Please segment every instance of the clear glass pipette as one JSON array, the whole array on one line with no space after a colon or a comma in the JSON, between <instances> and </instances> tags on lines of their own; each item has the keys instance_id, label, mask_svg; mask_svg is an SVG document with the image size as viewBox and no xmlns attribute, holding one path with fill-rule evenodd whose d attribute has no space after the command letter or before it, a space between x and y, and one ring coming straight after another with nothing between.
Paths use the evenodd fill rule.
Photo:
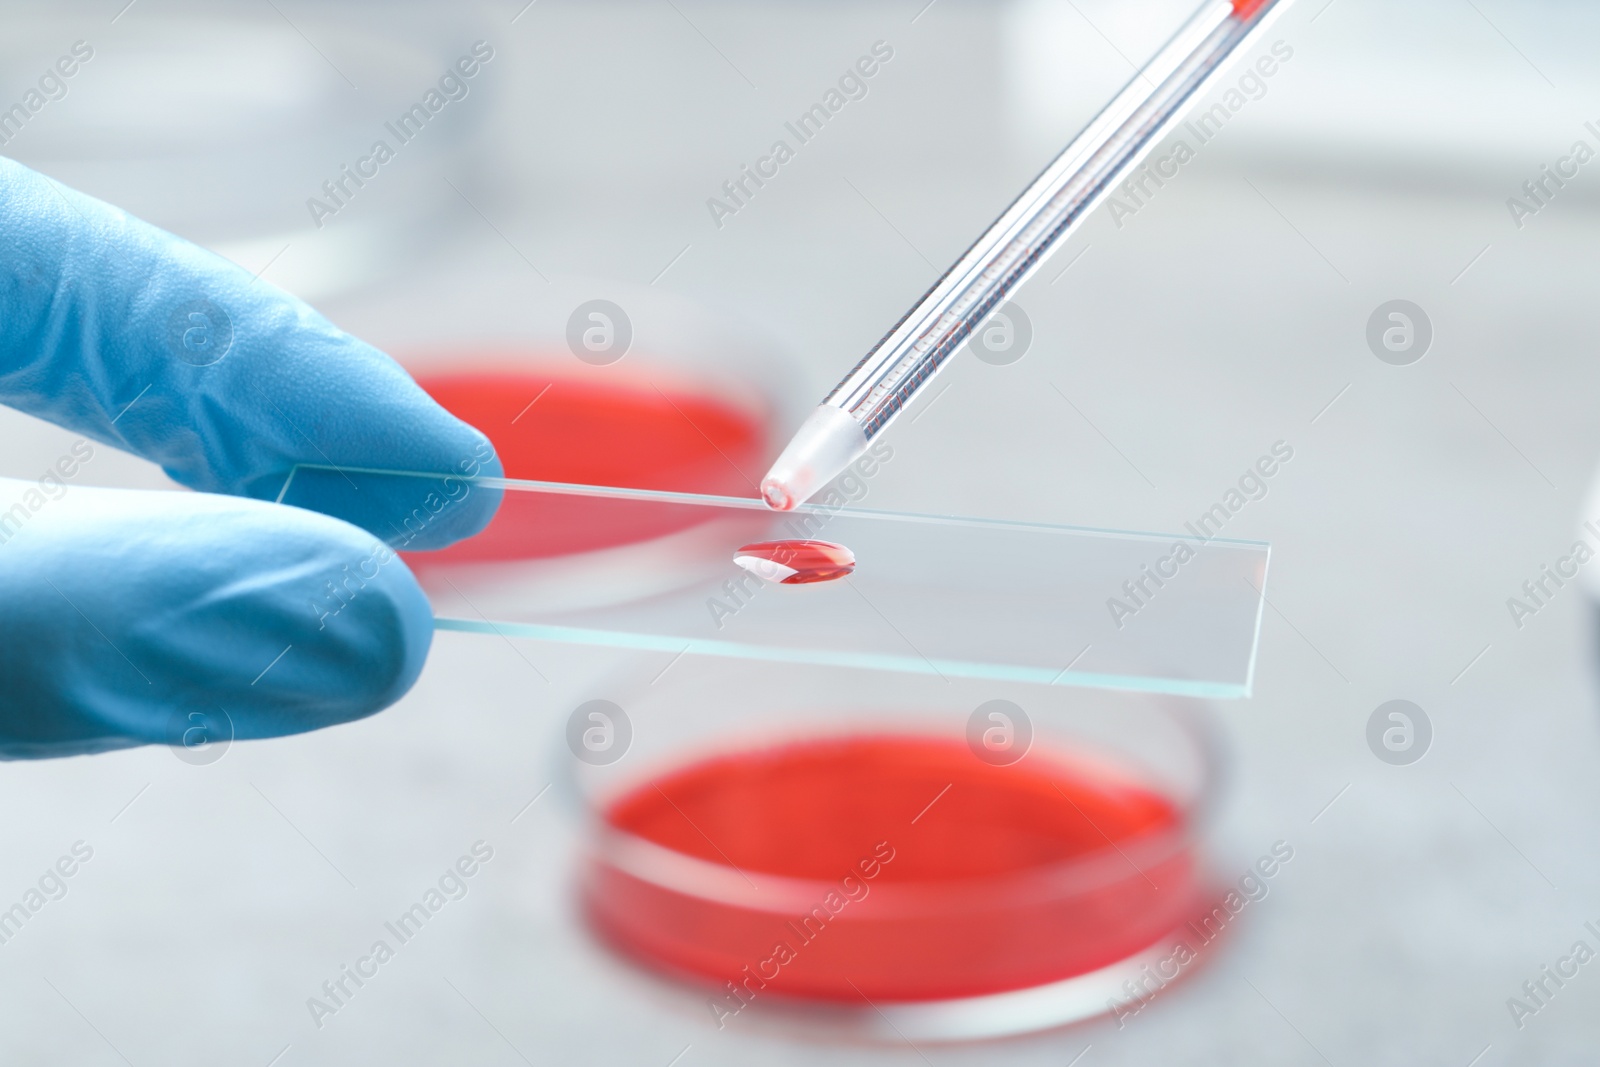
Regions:
<instances>
[{"instance_id":1,"label":"clear glass pipette","mask_svg":"<svg viewBox=\"0 0 1600 1067\"><path fill-rule=\"evenodd\" d=\"M788 511L803 502L860 456L954 353L1112 189L1120 177L1147 154L1234 51L1261 28L1269 14L1289 0L1210 0L937 282L811 414L763 479L760 491L770 508Z\"/></svg>"}]
</instances>

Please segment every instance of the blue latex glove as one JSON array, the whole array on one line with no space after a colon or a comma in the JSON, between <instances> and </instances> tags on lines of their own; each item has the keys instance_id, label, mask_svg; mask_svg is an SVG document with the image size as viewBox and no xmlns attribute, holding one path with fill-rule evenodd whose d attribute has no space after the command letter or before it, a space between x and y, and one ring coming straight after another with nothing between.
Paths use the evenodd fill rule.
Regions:
<instances>
[{"instance_id":1,"label":"blue latex glove","mask_svg":"<svg viewBox=\"0 0 1600 1067\"><path fill-rule=\"evenodd\" d=\"M339 516L271 503L296 463L492 475L501 471L485 436L441 410L389 357L338 330L308 306L225 260L8 160L0 159L0 401L74 430L86 439L36 482L0 479L0 756L25 757L85 753L142 744L207 740L266 737L308 730L369 715L400 698L419 674L433 634L429 606L410 572L388 545L435 549L476 532L493 516L500 494L455 483L447 507L417 510L430 482L338 492L296 492L295 500ZM138 492L77 486L92 439L149 458L194 492Z\"/></svg>"}]
</instances>

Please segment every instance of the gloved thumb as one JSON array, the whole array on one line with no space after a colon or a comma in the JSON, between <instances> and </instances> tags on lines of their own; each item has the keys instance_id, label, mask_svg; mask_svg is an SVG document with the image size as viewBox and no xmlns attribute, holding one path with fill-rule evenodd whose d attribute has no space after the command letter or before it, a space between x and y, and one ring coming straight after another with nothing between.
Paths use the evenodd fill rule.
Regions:
<instances>
[{"instance_id":1,"label":"gloved thumb","mask_svg":"<svg viewBox=\"0 0 1600 1067\"><path fill-rule=\"evenodd\" d=\"M149 743L192 742L195 722L207 723L207 741L288 735L370 715L393 702L413 684L426 658L433 628L428 603L406 566L386 545L353 525L310 511L222 495L116 490L0 480L0 756L16 758L86 753Z\"/></svg>"}]
</instances>

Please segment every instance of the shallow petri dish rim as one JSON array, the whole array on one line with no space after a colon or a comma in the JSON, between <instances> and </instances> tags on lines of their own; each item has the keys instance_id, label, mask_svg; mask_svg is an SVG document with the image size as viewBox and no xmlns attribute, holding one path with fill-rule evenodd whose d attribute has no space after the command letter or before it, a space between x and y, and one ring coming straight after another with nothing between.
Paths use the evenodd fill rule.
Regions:
<instances>
[{"instance_id":1,"label":"shallow petri dish rim","mask_svg":"<svg viewBox=\"0 0 1600 1067\"><path fill-rule=\"evenodd\" d=\"M1023 901L1076 895L1129 879L1192 848L1212 828L1227 772L1226 757L1207 706L1146 693L1149 704L1176 724L1197 760L1199 773L1191 795L1183 799L1125 757L1116 761L1120 768L1137 773L1141 783L1172 801L1179 817L1174 825L1141 833L1054 863L959 879L933 879L877 885L873 890L878 918L892 910L895 917L945 912L975 903L1001 909ZM590 825L584 861L603 864L659 888L708 903L751 911L787 914L799 906L804 910L838 885L836 880L790 876L736 867L685 854L609 824L597 802L568 774L562 785L573 794ZM733 745L699 753L695 761L748 751L747 747ZM892 736L896 731L870 729L832 733L827 736ZM640 785L672 767L666 765L635 777ZM793 740L815 739L816 733L795 733ZM786 738L776 737L764 744L782 744ZM905 736L927 736L906 729Z\"/></svg>"}]
</instances>

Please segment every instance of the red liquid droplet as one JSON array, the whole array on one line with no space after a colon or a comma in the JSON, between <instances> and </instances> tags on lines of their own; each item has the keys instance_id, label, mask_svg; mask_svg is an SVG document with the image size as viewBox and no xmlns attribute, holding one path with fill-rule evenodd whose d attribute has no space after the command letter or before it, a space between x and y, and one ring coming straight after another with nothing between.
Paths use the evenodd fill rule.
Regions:
<instances>
[{"instance_id":1,"label":"red liquid droplet","mask_svg":"<svg viewBox=\"0 0 1600 1067\"><path fill-rule=\"evenodd\" d=\"M741 408L717 396L681 388L658 389L620 374L601 381L543 370L469 370L419 377L419 385L450 412L488 435L509 478L723 495L748 495L749 488L739 470L760 468L768 450L768 412ZM650 540L706 521L706 508L647 506L598 498L507 492L495 520L479 535L442 551L405 555L412 565L540 559Z\"/></svg>"},{"instance_id":2,"label":"red liquid droplet","mask_svg":"<svg viewBox=\"0 0 1600 1067\"><path fill-rule=\"evenodd\" d=\"M734 558L735 563L765 580L782 584L807 584L839 579L853 572L856 562L853 553L845 546L825 541L793 539L746 544L740 548Z\"/></svg>"},{"instance_id":3,"label":"red liquid droplet","mask_svg":"<svg viewBox=\"0 0 1600 1067\"><path fill-rule=\"evenodd\" d=\"M841 1001L947 999L1027 988L1089 972L1128 958L1165 938L1199 911L1201 880L1186 818L1174 802L1114 766L1077 754L1035 752L1009 768L985 765L962 742L930 737L862 735L812 741L710 758L647 783L615 801L603 814L611 831L597 843L587 868L585 899L590 920L611 942L650 965L716 985L759 972L767 981L758 996ZM793 958L774 960L781 943Z\"/></svg>"}]
</instances>

